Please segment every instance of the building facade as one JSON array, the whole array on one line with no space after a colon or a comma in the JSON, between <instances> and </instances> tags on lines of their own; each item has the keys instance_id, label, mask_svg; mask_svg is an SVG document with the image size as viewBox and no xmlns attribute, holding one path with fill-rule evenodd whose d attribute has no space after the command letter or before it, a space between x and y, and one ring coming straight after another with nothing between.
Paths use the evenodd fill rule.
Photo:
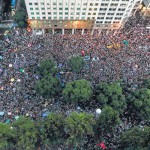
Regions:
<instances>
[{"instance_id":1,"label":"building facade","mask_svg":"<svg viewBox=\"0 0 150 150\"><path fill-rule=\"evenodd\" d=\"M115 30L120 28L128 18L131 14L135 13L139 5L140 3L141 5L142 0L25 0L27 10L28 14L28 22L32 29L52 29L53 33L55 29L62 29L62 33L64 34L64 30L67 29L71 29L73 34L74 33L74 29L82 29L82 34L84 31L84 29L91 29L93 34L94 29L98 29L99 31L104 30Z\"/></svg>"}]
</instances>

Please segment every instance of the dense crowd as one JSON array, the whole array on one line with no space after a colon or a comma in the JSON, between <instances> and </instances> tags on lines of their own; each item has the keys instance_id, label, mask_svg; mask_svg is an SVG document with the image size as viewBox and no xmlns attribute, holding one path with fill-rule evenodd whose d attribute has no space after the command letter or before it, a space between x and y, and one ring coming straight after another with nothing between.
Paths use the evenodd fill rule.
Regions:
<instances>
[{"instance_id":1,"label":"dense crowd","mask_svg":"<svg viewBox=\"0 0 150 150\"><path fill-rule=\"evenodd\" d=\"M46 110L52 111L60 113L61 112L68 113L77 109L77 106L63 106L57 97L52 99L45 99L37 94L34 89L34 85L39 78L36 72L36 68L42 59L53 58L60 70L62 83L66 83L75 79L73 74L67 64L68 59L73 56L82 56L85 58L89 56L90 60L86 60L86 65L76 77L78 79L85 79L89 81L94 85L99 83L101 81L106 81L111 82L119 80L128 83L138 83L143 78L148 78L150 74L150 30L146 29L146 27L150 18L135 17L131 17L123 29L120 29L115 35L113 31L107 32L102 32L99 34L97 30L92 37L90 31L85 31L84 35L81 35L80 31L76 31L74 35L67 33L63 35L59 33L55 34L46 33L44 36L36 36L22 29L12 29L0 42L0 112L4 112L3 117L0 117L0 121L3 122L12 121L19 116L25 115L34 118L40 118ZM115 47L109 48L107 47L111 45L119 45ZM129 43L127 44L122 43L125 39ZM96 111L91 109L85 111L92 112Z\"/></svg>"}]
</instances>

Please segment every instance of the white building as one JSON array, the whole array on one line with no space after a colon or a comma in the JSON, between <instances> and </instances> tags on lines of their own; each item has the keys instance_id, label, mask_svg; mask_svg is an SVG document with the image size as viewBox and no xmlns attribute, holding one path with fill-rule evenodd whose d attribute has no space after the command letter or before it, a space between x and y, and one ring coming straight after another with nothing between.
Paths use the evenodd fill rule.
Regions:
<instances>
[{"instance_id":1,"label":"white building","mask_svg":"<svg viewBox=\"0 0 150 150\"><path fill-rule=\"evenodd\" d=\"M54 29L62 29L62 33L64 34L65 29L71 29L73 34L74 33L74 29L82 29L82 34L84 31L84 29L89 29L93 31L96 29L103 30L101 29L112 30L120 28L130 15L136 11L139 5L142 1L143 0L25 0L26 5L27 9L29 22L30 26L34 29L52 29L52 30L54 34Z\"/></svg>"}]
</instances>

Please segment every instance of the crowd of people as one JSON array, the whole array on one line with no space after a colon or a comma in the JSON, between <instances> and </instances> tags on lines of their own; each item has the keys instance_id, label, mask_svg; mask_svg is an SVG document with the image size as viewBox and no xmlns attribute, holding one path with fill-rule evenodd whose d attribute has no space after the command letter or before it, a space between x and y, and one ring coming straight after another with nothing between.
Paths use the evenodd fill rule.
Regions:
<instances>
[{"instance_id":1,"label":"crowd of people","mask_svg":"<svg viewBox=\"0 0 150 150\"><path fill-rule=\"evenodd\" d=\"M82 35L76 30L74 35L65 32L64 35L58 33L53 35L54 34L47 33L41 36L36 36L24 29L14 29L7 33L0 42L0 111L1 115L0 120L2 122L12 122L20 116L29 116L33 118L40 118L45 111L52 111L60 113L61 112L68 113L76 110L76 106L63 106L57 98L49 99L45 99L37 94L34 88L35 82L40 79L36 73L36 69L41 60L52 58L60 69L61 71L61 77L64 83L66 83L75 79L73 74L68 67L67 63L69 58L73 56L79 56L91 58L89 60L85 60L86 65L76 77L78 79L85 79L91 82L92 85L96 85L101 81L106 81L111 82L120 80L129 83L138 83L143 78L148 78L150 74L150 30L146 29L147 26L150 19L149 17L144 18L140 17L131 17L125 25L125 27L114 34L114 31L106 32L102 31L99 35L98 31L95 31L93 37L89 31L87 31ZM92 108L86 111L93 112ZM123 43L125 40L127 44Z\"/></svg>"}]
</instances>

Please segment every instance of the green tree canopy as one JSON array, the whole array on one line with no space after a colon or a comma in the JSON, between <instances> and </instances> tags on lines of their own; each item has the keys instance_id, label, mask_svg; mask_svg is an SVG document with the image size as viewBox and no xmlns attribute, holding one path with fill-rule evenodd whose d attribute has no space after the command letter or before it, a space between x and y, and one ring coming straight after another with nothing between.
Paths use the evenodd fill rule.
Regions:
<instances>
[{"instance_id":1,"label":"green tree canopy","mask_svg":"<svg viewBox=\"0 0 150 150\"><path fill-rule=\"evenodd\" d=\"M131 108L130 109L131 112L135 114L134 115L138 117L142 120L145 120L150 121L150 89L139 89L141 90L134 91L129 94L127 98L128 98L128 104Z\"/></svg>"},{"instance_id":2,"label":"green tree canopy","mask_svg":"<svg viewBox=\"0 0 150 150\"><path fill-rule=\"evenodd\" d=\"M15 146L19 149L27 150L31 150L35 149L37 143L39 138L38 131L34 123L35 122L28 118L19 118L17 121L12 124L13 127L16 133L17 145Z\"/></svg>"},{"instance_id":3,"label":"green tree canopy","mask_svg":"<svg viewBox=\"0 0 150 150\"><path fill-rule=\"evenodd\" d=\"M16 134L13 128L11 128L11 126L7 124L1 123L0 124L0 148L1 150L5 150L13 148L16 143L16 136L15 138Z\"/></svg>"},{"instance_id":4,"label":"green tree canopy","mask_svg":"<svg viewBox=\"0 0 150 150\"><path fill-rule=\"evenodd\" d=\"M146 88L150 89L150 79L144 79L143 82L142 86L145 88Z\"/></svg>"},{"instance_id":5,"label":"green tree canopy","mask_svg":"<svg viewBox=\"0 0 150 150\"><path fill-rule=\"evenodd\" d=\"M57 72L56 65L52 59L46 59L48 60L41 61L37 70L37 73L43 77L44 77L50 74L55 74Z\"/></svg>"},{"instance_id":6,"label":"green tree canopy","mask_svg":"<svg viewBox=\"0 0 150 150\"><path fill-rule=\"evenodd\" d=\"M132 150L135 150L133 149L138 150L136 149L141 150L148 150L150 147L150 127L144 126L146 127L141 128L136 126L132 128L128 131L122 133L120 141L120 147L124 150L131 149L132 147Z\"/></svg>"},{"instance_id":7,"label":"green tree canopy","mask_svg":"<svg viewBox=\"0 0 150 150\"><path fill-rule=\"evenodd\" d=\"M18 26L22 28L27 26L27 21L26 23L27 17L27 13L25 5L25 1L23 0L21 0L20 3L20 5L15 12L15 14L14 18L15 22L19 25Z\"/></svg>"},{"instance_id":8,"label":"green tree canopy","mask_svg":"<svg viewBox=\"0 0 150 150\"><path fill-rule=\"evenodd\" d=\"M99 128L106 131L112 131L112 129L116 127L120 122L121 121L119 117L119 113L115 110L112 108L108 106L105 106L102 110L102 112L99 116L98 121L97 119L97 124L98 128Z\"/></svg>"},{"instance_id":9,"label":"green tree canopy","mask_svg":"<svg viewBox=\"0 0 150 150\"><path fill-rule=\"evenodd\" d=\"M50 113L48 117L43 121L42 122L41 127L41 131L42 145L50 145L48 146L54 145L58 145L63 143L64 139L64 133L65 135L64 128L65 122L64 118L61 114L51 113Z\"/></svg>"},{"instance_id":10,"label":"green tree canopy","mask_svg":"<svg viewBox=\"0 0 150 150\"><path fill-rule=\"evenodd\" d=\"M80 56L74 56L70 58L68 62L68 64L72 71L77 73L80 72L80 71L83 67L85 64L85 63L82 57Z\"/></svg>"},{"instance_id":11,"label":"green tree canopy","mask_svg":"<svg viewBox=\"0 0 150 150\"><path fill-rule=\"evenodd\" d=\"M71 82L67 83L67 84L63 91L63 95L66 100L70 100L74 102L83 102L90 99L90 98L92 94L92 90L89 82L85 80L78 80Z\"/></svg>"},{"instance_id":12,"label":"green tree canopy","mask_svg":"<svg viewBox=\"0 0 150 150\"><path fill-rule=\"evenodd\" d=\"M49 75L46 76L37 82L35 86L35 89L37 92L38 93L44 97L52 97L60 93L61 89L59 80L57 78L53 77L49 74Z\"/></svg>"},{"instance_id":13,"label":"green tree canopy","mask_svg":"<svg viewBox=\"0 0 150 150\"><path fill-rule=\"evenodd\" d=\"M95 126L95 119L94 121L93 115L88 114L84 113L80 113L72 112L66 119L66 128L65 130L66 132L69 136L69 143L73 143L77 146L79 146L82 142L83 144L83 141L87 135L92 135L94 134L93 129L94 124Z\"/></svg>"},{"instance_id":14,"label":"green tree canopy","mask_svg":"<svg viewBox=\"0 0 150 150\"><path fill-rule=\"evenodd\" d=\"M122 90L122 89L119 83L109 83L104 82L100 83L100 84L96 86L95 91L96 99L103 107L107 105L112 107L113 109L118 111L119 113L123 113L124 109L126 108L126 104L125 95L123 95Z\"/></svg>"}]
</instances>

